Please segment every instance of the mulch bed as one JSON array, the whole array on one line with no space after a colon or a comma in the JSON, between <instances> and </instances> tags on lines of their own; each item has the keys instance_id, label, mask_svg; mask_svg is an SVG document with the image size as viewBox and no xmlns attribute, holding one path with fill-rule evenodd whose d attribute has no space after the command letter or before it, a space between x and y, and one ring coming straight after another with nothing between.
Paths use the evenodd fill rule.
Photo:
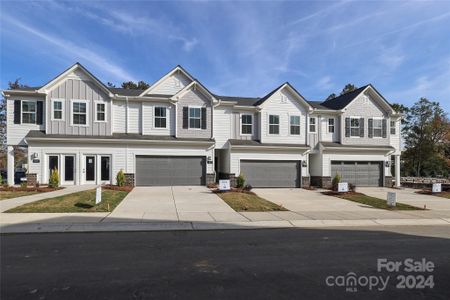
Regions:
<instances>
[{"instance_id":1,"label":"mulch bed","mask_svg":"<svg viewBox=\"0 0 450 300\"><path fill-rule=\"evenodd\" d=\"M123 191L130 192L132 191L134 187L132 186L123 186L109 185L105 185L101 187L104 189L112 190Z\"/></svg>"},{"instance_id":2,"label":"mulch bed","mask_svg":"<svg viewBox=\"0 0 450 300\"><path fill-rule=\"evenodd\" d=\"M331 196L346 195L362 195L361 193L353 192L354 191L345 192L329 191L324 191L326 192L321 192L322 194Z\"/></svg>"},{"instance_id":3,"label":"mulch bed","mask_svg":"<svg viewBox=\"0 0 450 300\"><path fill-rule=\"evenodd\" d=\"M45 192L49 192L58 190L63 189L63 187L53 188L47 186L37 187L12 187L8 186L6 187L1 187L0 189L0 193L1 191L12 192L38 192L40 193Z\"/></svg>"},{"instance_id":4,"label":"mulch bed","mask_svg":"<svg viewBox=\"0 0 450 300\"><path fill-rule=\"evenodd\" d=\"M226 191L222 191L218 189L215 189L211 191L214 193L224 193L231 192L244 193L249 194L256 195L255 193L248 190L246 190L242 188L231 188L230 190Z\"/></svg>"}]
</instances>

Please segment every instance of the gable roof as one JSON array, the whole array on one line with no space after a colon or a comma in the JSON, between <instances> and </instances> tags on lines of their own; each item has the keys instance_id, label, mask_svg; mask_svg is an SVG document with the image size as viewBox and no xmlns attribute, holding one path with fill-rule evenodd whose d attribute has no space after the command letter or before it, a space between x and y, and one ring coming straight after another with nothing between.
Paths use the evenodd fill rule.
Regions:
<instances>
[{"instance_id":1,"label":"gable roof","mask_svg":"<svg viewBox=\"0 0 450 300\"><path fill-rule=\"evenodd\" d=\"M325 107L329 109L338 110L345 108L348 104L354 100L357 96L366 89L369 85L365 85L365 86L359 88L352 91L323 102L320 105Z\"/></svg>"},{"instance_id":2,"label":"gable roof","mask_svg":"<svg viewBox=\"0 0 450 300\"><path fill-rule=\"evenodd\" d=\"M228 96L224 96L214 95L216 98L222 101L229 102L235 102L240 106L254 106L256 102L260 100L262 98L258 97L248 97Z\"/></svg>"},{"instance_id":3,"label":"gable roof","mask_svg":"<svg viewBox=\"0 0 450 300\"><path fill-rule=\"evenodd\" d=\"M150 87L142 92L139 96L143 96L151 91L155 88L166 79L172 75L177 71L180 71L187 77L192 81L196 81L196 79L185 70L181 65L178 65L170 71L151 85L150 86Z\"/></svg>"},{"instance_id":4,"label":"gable roof","mask_svg":"<svg viewBox=\"0 0 450 300\"><path fill-rule=\"evenodd\" d=\"M217 100L213 94L204 86L201 83L196 80L195 80L190 83L190 84L186 86L177 93L169 98L176 101L180 98L180 97L193 88L200 87L200 91L211 98L212 102L216 102Z\"/></svg>"},{"instance_id":5,"label":"gable roof","mask_svg":"<svg viewBox=\"0 0 450 300\"><path fill-rule=\"evenodd\" d=\"M120 88L108 87L108 88L112 93L117 94L123 96L139 96L142 92L142 90L136 89L130 89Z\"/></svg>"},{"instance_id":6,"label":"gable roof","mask_svg":"<svg viewBox=\"0 0 450 300\"><path fill-rule=\"evenodd\" d=\"M111 92L105 84L96 77L82 65L78 62L76 62L76 63L68 68L51 80L41 87L39 88L38 92L45 92L47 88L49 88L56 84L58 81L71 72L75 71L76 69L80 69L97 84L104 92L110 96L111 96Z\"/></svg>"},{"instance_id":7,"label":"gable roof","mask_svg":"<svg viewBox=\"0 0 450 300\"><path fill-rule=\"evenodd\" d=\"M286 87L290 88L295 94L297 94L307 107L313 108L311 106L301 94L288 82L285 82L279 86L262 98L257 101L254 105L255 106L259 106L261 105L274 94L274 93L283 88Z\"/></svg>"}]
</instances>

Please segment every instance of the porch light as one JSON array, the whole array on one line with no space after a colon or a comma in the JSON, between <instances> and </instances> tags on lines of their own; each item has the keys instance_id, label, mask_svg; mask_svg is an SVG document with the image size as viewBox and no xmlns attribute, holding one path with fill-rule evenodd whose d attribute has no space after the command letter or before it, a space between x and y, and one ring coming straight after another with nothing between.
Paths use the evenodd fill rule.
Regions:
<instances>
[{"instance_id":1,"label":"porch light","mask_svg":"<svg viewBox=\"0 0 450 300\"><path fill-rule=\"evenodd\" d=\"M302 162L302 167L307 167L307 161L305 160L303 161Z\"/></svg>"},{"instance_id":2,"label":"porch light","mask_svg":"<svg viewBox=\"0 0 450 300\"><path fill-rule=\"evenodd\" d=\"M385 161L385 165L386 167L390 167L391 166L391 162L389 161Z\"/></svg>"}]
</instances>

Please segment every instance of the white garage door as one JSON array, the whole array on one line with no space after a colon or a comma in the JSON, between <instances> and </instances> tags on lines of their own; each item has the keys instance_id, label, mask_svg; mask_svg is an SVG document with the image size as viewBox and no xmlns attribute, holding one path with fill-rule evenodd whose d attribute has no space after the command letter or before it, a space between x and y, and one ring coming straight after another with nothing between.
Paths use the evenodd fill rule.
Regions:
<instances>
[{"instance_id":1,"label":"white garage door","mask_svg":"<svg viewBox=\"0 0 450 300\"><path fill-rule=\"evenodd\" d=\"M300 187L300 161L269 161L247 160L241 160L240 165L240 169L246 180L246 184L249 184L254 187Z\"/></svg>"}]
</instances>

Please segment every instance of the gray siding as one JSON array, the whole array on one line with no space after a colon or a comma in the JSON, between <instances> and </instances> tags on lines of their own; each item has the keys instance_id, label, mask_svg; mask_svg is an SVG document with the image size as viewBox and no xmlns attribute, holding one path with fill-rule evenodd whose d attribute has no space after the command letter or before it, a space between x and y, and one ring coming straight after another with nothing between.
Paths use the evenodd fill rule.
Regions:
<instances>
[{"instance_id":1,"label":"gray siding","mask_svg":"<svg viewBox=\"0 0 450 300\"><path fill-rule=\"evenodd\" d=\"M198 138L212 138L212 113L211 102L198 91L194 90L190 90L181 98L178 103L177 116L177 137ZM206 107L207 118L206 119L207 124L206 129L183 129L183 107L187 106L197 106Z\"/></svg>"},{"instance_id":2,"label":"gray siding","mask_svg":"<svg viewBox=\"0 0 450 300\"><path fill-rule=\"evenodd\" d=\"M231 138L233 139L250 140L257 140L258 138L258 117L257 113L243 111L239 112L240 111L234 111L232 114L232 134ZM253 134L251 135L241 135L241 115L244 114L249 114L253 115Z\"/></svg>"},{"instance_id":3,"label":"gray siding","mask_svg":"<svg viewBox=\"0 0 450 300\"><path fill-rule=\"evenodd\" d=\"M48 119L46 131L49 134L62 134L85 135L111 135L111 102L108 96L93 83L92 82L83 80L67 79L52 90L47 98L47 103L46 108ZM71 126L71 100L89 100L88 109L88 126ZM52 121L51 115L52 111L52 99L65 99L64 110L64 121ZM107 122L95 122L95 101L102 101L106 103L106 114Z\"/></svg>"},{"instance_id":4,"label":"gray siding","mask_svg":"<svg viewBox=\"0 0 450 300\"><path fill-rule=\"evenodd\" d=\"M389 136L389 119L387 113L369 96L361 95L351 102L342 116L340 122L342 125L341 134L342 132L342 144L349 144L372 145L390 145ZM387 119L387 138L368 138L368 119L374 117L383 117ZM355 116L364 118L364 137L345 137L345 118Z\"/></svg>"}]
</instances>

